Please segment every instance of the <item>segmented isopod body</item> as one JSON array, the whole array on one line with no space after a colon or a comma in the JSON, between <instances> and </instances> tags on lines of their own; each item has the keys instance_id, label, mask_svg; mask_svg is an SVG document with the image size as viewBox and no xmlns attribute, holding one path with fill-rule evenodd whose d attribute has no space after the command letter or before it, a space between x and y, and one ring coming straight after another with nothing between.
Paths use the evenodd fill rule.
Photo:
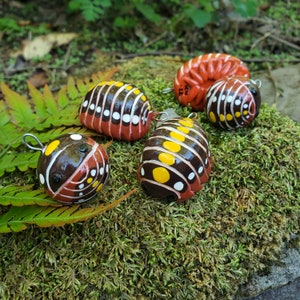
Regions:
<instances>
[{"instance_id":1,"label":"segmented isopod body","mask_svg":"<svg viewBox=\"0 0 300 300\"><path fill-rule=\"evenodd\" d=\"M146 142L141 158L138 170L138 179L143 189L147 194L157 198L161 198L169 200L176 200L181 202L193 196L195 192L201 190L203 183L207 182L211 171L211 156L206 135L200 126L193 118L174 118L165 122L155 130Z\"/></svg>"},{"instance_id":2,"label":"segmented isopod body","mask_svg":"<svg viewBox=\"0 0 300 300\"><path fill-rule=\"evenodd\" d=\"M151 106L149 100L138 88L133 85L118 81L103 81L98 84L87 93L82 102L80 109L80 121L83 125L100 133L118 140L130 141L134 141L143 137L149 130L151 122L154 118L154 114L151 110Z\"/></svg>"},{"instance_id":3,"label":"segmented isopod body","mask_svg":"<svg viewBox=\"0 0 300 300\"><path fill-rule=\"evenodd\" d=\"M217 80L223 77L234 75L237 76L242 76L250 78L250 73L248 69L241 60L233 56L221 53L211 53L198 56L184 63L177 72L174 82L174 92L179 102L184 106L190 105L194 111L203 111L205 107L205 96L209 87Z\"/></svg>"},{"instance_id":4,"label":"segmented isopod body","mask_svg":"<svg viewBox=\"0 0 300 300\"><path fill-rule=\"evenodd\" d=\"M217 126L227 129L233 129L246 126L258 115L261 103L261 99L259 87L260 87L260 81L256 81L242 77L226 77L215 82L209 89L206 96L206 113L210 121Z\"/></svg>"},{"instance_id":5,"label":"segmented isopod body","mask_svg":"<svg viewBox=\"0 0 300 300\"><path fill-rule=\"evenodd\" d=\"M82 203L87 201L94 197L102 188L108 178L110 169L108 156L105 148L89 137L78 134L70 134L62 135L45 146L40 143L36 137L30 134L25 134L23 138L25 144L30 148L36 150L40 150L41 154L38 161L37 172L40 183L44 186L45 190L50 197L59 202L65 204ZM29 136L39 142L42 147L40 148L33 147L27 143L26 138Z\"/></svg>"}]
</instances>

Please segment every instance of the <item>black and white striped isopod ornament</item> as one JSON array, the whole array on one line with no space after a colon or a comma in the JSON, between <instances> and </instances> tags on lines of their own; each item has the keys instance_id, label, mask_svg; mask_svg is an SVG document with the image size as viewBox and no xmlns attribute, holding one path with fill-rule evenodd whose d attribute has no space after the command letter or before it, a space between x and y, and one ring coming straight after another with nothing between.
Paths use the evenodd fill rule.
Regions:
<instances>
[{"instance_id":1,"label":"black and white striped isopod ornament","mask_svg":"<svg viewBox=\"0 0 300 300\"><path fill-rule=\"evenodd\" d=\"M37 167L37 174L40 182L44 187L48 195L55 200L63 204L83 203L94 197L102 188L108 178L110 169L108 156L105 148L89 137L78 134L70 134L62 135L45 146L32 134L25 134L23 137L24 144L31 149L41 151ZM41 148L33 146L26 141L29 137L35 140L39 144Z\"/></svg>"},{"instance_id":2,"label":"black and white striped isopod ornament","mask_svg":"<svg viewBox=\"0 0 300 300\"><path fill-rule=\"evenodd\" d=\"M164 122L156 129L146 142L141 158L140 164L138 170L138 179L143 189L147 194L156 198L171 200L183 201L193 196L195 192L201 190L204 183L208 181L211 169L211 155L207 138L205 133L198 123L192 118L182 118L178 117Z\"/></svg>"},{"instance_id":3,"label":"black and white striped isopod ornament","mask_svg":"<svg viewBox=\"0 0 300 300\"><path fill-rule=\"evenodd\" d=\"M141 90L133 85L118 81L103 81L96 85L87 93L82 102L80 109L80 121L83 125L100 133L118 140L130 141L134 141L143 137L149 130L151 122L155 117L148 99Z\"/></svg>"},{"instance_id":4,"label":"black and white striped isopod ornament","mask_svg":"<svg viewBox=\"0 0 300 300\"><path fill-rule=\"evenodd\" d=\"M258 115L261 103L260 87L262 83L258 80L255 81L244 77L234 77L225 77L215 82L208 90L206 97L206 113L209 119L214 125L227 129L234 129L248 125Z\"/></svg>"}]
</instances>

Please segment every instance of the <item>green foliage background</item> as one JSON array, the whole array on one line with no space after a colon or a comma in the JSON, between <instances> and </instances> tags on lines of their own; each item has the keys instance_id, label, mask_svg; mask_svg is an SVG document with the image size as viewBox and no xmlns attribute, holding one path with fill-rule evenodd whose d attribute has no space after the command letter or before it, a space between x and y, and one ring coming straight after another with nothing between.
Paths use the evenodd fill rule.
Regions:
<instances>
[{"instance_id":1,"label":"green foliage background","mask_svg":"<svg viewBox=\"0 0 300 300\"><path fill-rule=\"evenodd\" d=\"M0 267L0 296L5 299L203 299L229 299L235 294L239 285L246 281L250 274L265 267L269 261L275 258L284 240L288 240L291 233L299 232L300 206L299 193L300 147L299 142L300 126L277 112L275 108L264 104L258 118L247 128L231 132L225 131L212 127L203 113L198 113L198 120L208 134L213 158L213 168L210 180L196 196L183 204L163 202L146 196L140 188L136 176L136 170L145 139L134 143L114 142L108 149L112 167L110 182L101 195L102 200L117 199L129 190L136 190L135 194L112 210L84 222L59 227L41 228L32 225L25 231L0 236L0 253L2 260ZM167 57L146 57L134 59L121 66L119 71L112 78L133 83L142 89L152 102L155 112L171 107L181 116L188 116L189 110L178 105L172 93L162 94L164 88L172 86L174 74L182 63L179 59ZM33 185L29 193L36 193L35 169L20 169L6 169L4 180L12 186ZM22 146L16 136L10 143L2 148L1 164L6 161L5 157L16 151L21 155L30 152ZM71 126L71 130L81 130L77 123L70 125L69 116L62 114L62 122L56 130L69 130L61 125L64 121ZM77 111L80 100L78 89L74 94L73 109ZM45 140L59 131L43 131ZM32 120L32 124L27 124L26 130L38 125L36 120ZM25 128L20 126L20 137ZM65 109L71 114L71 106ZM1 210L5 211L7 207L2 205Z\"/></svg>"},{"instance_id":2,"label":"green foliage background","mask_svg":"<svg viewBox=\"0 0 300 300\"><path fill-rule=\"evenodd\" d=\"M171 20L167 26L184 21L192 22L197 28L202 28L210 22L214 22L222 13L225 7L223 1L208 1L204 0L188 1L183 2L179 0L164 0L157 2L142 0L125 0L121 1L117 0L72 0L68 2L68 7L71 12L80 10L87 21L95 21L100 19L103 15L107 14L112 16L114 26L122 28L133 28L138 22L137 13L142 15L148 22L155 24L160 23L164 28L166 20ZM233 0L230 8L233 13L245 18L255 16L259 5L259 0Z\"/></svg>"}]
</instances>

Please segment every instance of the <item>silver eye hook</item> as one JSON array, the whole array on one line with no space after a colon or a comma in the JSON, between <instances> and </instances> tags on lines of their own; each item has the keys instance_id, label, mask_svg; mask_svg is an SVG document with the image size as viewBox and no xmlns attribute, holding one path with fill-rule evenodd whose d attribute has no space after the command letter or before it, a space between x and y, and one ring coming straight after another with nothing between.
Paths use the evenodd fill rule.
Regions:
<instances>
[{"instance_id":1,"label":"silver eye hook","mask_svg":"<svg viewBox=\"0 0 300 300\"><path fill-rule=\"evenodd\" d=\"M259 89L260 87L261 89L262 84L261 80L257 79L256 78L255 82Z\"/></svg>"},{"instance_id":2,"label":"silver eye hook","mask_svg":"<svg viewBox=\"0 0 300 300\"><path fill-rule=\"evenodd\" d=\"M23 142L29 149L37 151L42 151L44 147L44 146L38 138L34 135L29 133L25 133L22 138ZM27 141L28 137L32 138L35 141L40 145L40 148L35 146L33 146L29 143Z\"/></svg>"},{"instance_id":3,"label":"silver eye hook","mask_svg":"<svg viewBox=\"0 0 300 300\"><path fill-rule=\"evenodd\" d=\"M197 113L195 112L193 112L189 114L188 117L189 118L195 120L197 117Z\"/></svg>"}]
</instances>

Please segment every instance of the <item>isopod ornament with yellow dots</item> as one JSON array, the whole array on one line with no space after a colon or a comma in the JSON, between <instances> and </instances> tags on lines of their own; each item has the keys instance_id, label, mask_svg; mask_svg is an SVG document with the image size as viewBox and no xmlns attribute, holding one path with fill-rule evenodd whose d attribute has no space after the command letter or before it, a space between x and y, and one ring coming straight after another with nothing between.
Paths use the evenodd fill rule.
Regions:
<instances>
[{"instance_id":1,"label":"isopod ornament with yellow dots","mask_svg":"<svg viewBox=\"0 0 300 300\"><path fill-rule=\"evenodd\" d=\"M218 127L231 130L246 126L252 122L258 115L261 104L261 99L260 90L261 84L260 80L254 80L238 76L233 76L231 77L225 77L218 80L209 88L206 97L206 113L211 123Z\"/></svg>"},{"instance_id":2,"label":"isopod ornament with yellow dots","mask_svg":"<svg viewBox=\"0 0 300 300\"><path fill-rule=\"evenodd\" d=\"M90 89L85 96L82 101L79 112L80 122L86 127L104 135L117 140L130 141L135 141L146 135L150 128L151 122L155 117L155 115L151 109L150 101L140 89L133 85L120 81L102 81Z\"/></svg>"},{"instance_id":3,"label":"isopod ornament with yellow dots","mask_svg":"<svg viewBox=\"0 0 300 300\"><path fill-rule=\"evenodd\" d=\"M53 140L45 146L41 143L37 137L27 132L23 137L23 142L29 149L34 150L41 151L37 166L37 174L40 184L44 186L46 193L52 198L58 202L64 204L72 204L85 202L93 198L102 188L109 176L110 167L108 155L104 147L99 144L91 138L80 134L65 134ZM39 146L34 146L27 141L30 138L35 141Z\"/></svg>"},{"instance_id":4,"label":"isopod ornament with yellow dots","mask_svg":"<svg viewBox=\"0 0 300 300\"><path fill-rule=\"evenodd\" d=\"M142 153L138 171L138 179L144 191L149 195L155 198L165 199L168 201L172 201L176 200L181 202L194 196L195 192L201 190L204 183L208 181L211 169L212 160L208 142L205 132L195 120L197 114L193 114L186 118L179 117L170 119L162 123L152 134L146 142Z\"/></svg>"}]
</instances>

